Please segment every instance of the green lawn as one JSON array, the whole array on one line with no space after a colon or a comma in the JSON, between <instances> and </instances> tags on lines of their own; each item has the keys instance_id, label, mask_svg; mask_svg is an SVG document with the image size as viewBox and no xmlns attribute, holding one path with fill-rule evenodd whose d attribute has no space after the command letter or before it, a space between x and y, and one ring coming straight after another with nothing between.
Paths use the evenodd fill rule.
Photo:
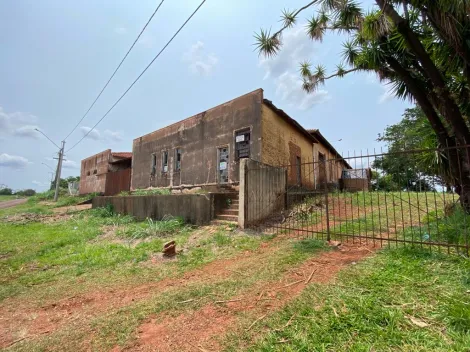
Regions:
<instances>
[{"instance_id":1,"label":"green lawn","mask_svg":"<svg viewBox=\"0 0 470 352\"><path fill-rule=\"evenodd\" d=\"M132 217L115 214L112 207L64 213L54 222L51 217L56 205L40 203L37 197L24 204L13 208L0 210L0 311L5 315L0 322L0 345L5 332L14 343L9 349L17 351L110 350L116 346L132 350L139 336L139 327L151 317L175 317L195 314L216 302L242 298L248 308L231 311L228 307L220 306L216 314L226 314L231 320L223 332L212 337L220 343L216 350L239 351L464 351L470 344L470 261L462 256L431 254L417 247L383 250L358 263L348 259L349 251L344 252L347 267L337 277L323 283L311 283L291 301L278 289L300 278L302 282L312 269L311 264L323 266L324 273L330 271L321 256L335 254L323 241L312 239L301 240L287 236L271 236L239 231L231 226L193 227L171 216L161 221L135 221ZM47 318L52 324L59 318L60 324L50 327L46 334L28 332L47 307L77 298L81 303L71 313L71 321L53 309ZM387 225L368 215L350 221L348 231L370 230ZM163 243L175 239L179 253L176 260L159 261ZM261 296L271 299L285 299L287 304L265 309L257 305ZM87 310L90 297L95 297L104 307ZM160 284L162 288L140 295L143 286ZM135 299L122 300L135 292ZM272 297L266 293L278 290ZM462 220L448 220L461 224Z\"/></svg>"},{"instance_id":2,"label":"green lawn","mask_svg":"<svg viewBox=\"0 0 470 352\"><path fill-rule=\"evenodd\" d=\"M470 344L470 261L466 258L433 254L415 249L394 249L381 252L369 259L342 272L337 281L326 285L313 285L306 289L301 296L282 310L271 315L254 329L233 334L226 339L226 351L252 351L468 351Z\"/></svg>"},{"instance_id":3,"label":"green lawn","mask_svg":"<svg viewBox=\"0 0 470 352\"><path fill-rule=\"evenodd\" d=\"M17 196L13 195L0 195L0 202L5 201L16 199L17 199ZM21 198L20 196L19 198Z\"/></svg>"}]
</instances>

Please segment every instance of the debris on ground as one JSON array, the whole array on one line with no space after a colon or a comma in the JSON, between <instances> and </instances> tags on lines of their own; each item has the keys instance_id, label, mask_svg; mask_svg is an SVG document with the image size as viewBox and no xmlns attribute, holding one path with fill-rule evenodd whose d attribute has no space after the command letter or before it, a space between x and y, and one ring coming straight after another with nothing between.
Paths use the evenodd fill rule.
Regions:
<instances>
[{"instance_id":1,"label":"debris on ground","mask_svg":"<svg viewBox=\"0 0 470 352\"><path fill-rule=\"evenodd\" d=\"M172 257L176 255L176 243L175 241L171 241L165 244L164 243L163 254L163 255L168 257Z\"/></svg>"}]
</instances>

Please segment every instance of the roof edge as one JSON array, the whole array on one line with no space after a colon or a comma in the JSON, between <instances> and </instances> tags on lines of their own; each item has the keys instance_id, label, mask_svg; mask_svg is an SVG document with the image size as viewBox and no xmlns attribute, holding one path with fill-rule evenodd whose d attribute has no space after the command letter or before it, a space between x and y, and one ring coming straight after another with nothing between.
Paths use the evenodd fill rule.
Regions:
<instances>
[{"instance_id":1,"label":"roof edge","mask_svg":"<svg viewBox=\"0 0 470 352\"><path fill-rule=\"evenodd\" d=\"M181 120L153 131L133 139L133 143L141 138L148 136L159 131L170 127L176 125L183 123L183 122L198 116L206 112L213 110L231 102L241 98L247 96L256 92L261 92L262 97L263 99L263 94L264 90L262 88L258 88L254 90L227 101L193 115Z\"/></svg>"}]
</instances>

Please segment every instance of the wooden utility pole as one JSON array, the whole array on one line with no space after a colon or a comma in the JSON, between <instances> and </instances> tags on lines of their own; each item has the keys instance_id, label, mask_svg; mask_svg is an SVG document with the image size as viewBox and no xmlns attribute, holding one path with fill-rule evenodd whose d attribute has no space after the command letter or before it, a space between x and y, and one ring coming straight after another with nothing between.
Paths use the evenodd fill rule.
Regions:
<instances>
[{"instance_id":1,"label":"wooden utility pole","mask_svg":"<svg viewBox=\"0 0 470 352\"><path fill-rule=\"evenodd\" d=\"M62 141L61 147L59 151L59 156L57 169L55 181L55 188L54 201L58 201L60 182L61 172L62 164L64 153L65 141Z\"/></svg>"}]
</instances>

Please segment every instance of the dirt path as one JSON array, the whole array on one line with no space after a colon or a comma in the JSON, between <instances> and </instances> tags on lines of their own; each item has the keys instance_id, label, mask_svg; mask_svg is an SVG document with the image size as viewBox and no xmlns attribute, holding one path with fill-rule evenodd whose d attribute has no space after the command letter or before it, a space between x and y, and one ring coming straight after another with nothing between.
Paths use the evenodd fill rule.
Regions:
<instances>
[{"instance_id":1,"label":"dirt path","mask_svg":"<svg viewBox=\"0 0 470 352\"><path fill-rule=\"evenodd\" d=\"M7 347L17 340L22 339L34 338L40 335L52 333L67 324L80 319L87 319L109 310L125 306L163 292L168 289L178 287L182 288L197 283L204 283L233 276L235 271L242 270L247 266L254 265L277 251L276 245L263 245L255 251L247 251L229 259L222 259L214 261L200 268L185 273L181 276L166 278L160 281L136 286L116 287L87 293L67 298L39 307L14 298L8 298L0 304L0 348Z\"/></svg>"},{"instance_id":2,"label":"dirt path","mask_svg":"<svg viewBox=\"0 0 470 352\"><path fill-rule=\"evenodd\" d=\"M26 203L27 201L27 199L15 199L13 200L9 200L0 202L0 209L7 208L15 206Z\"/></svg>"},{"instance_id":3,"label":"dirt path","mask_svg":"<svg viewBox=\"0 0 470 352\"><path fill-rule=\"evenodd\" d=\"M238 329L237 318L240 313L249 313L253 318L253 325L259 323L268 315L281 308L301 293L306 286L312 283L323 283L331 281L341 269L353 262L357 262L372 253L372 249L364 245L345 244L340 249L324 253L305 262L299 266L291 269L278 281L261 284L251 288L241 295L223 303L211 303L194 312L182 314L176 317L166 314L151 317L137 329L137 341L133 344L122 349L124 351L213 351L219 351L221 347L219 343L221 338L228 332ZM114 347L113 352L120 351L119 347ZM252 327L251 325L242 328L246 329Z\"/></svg>"}]
</instances>

